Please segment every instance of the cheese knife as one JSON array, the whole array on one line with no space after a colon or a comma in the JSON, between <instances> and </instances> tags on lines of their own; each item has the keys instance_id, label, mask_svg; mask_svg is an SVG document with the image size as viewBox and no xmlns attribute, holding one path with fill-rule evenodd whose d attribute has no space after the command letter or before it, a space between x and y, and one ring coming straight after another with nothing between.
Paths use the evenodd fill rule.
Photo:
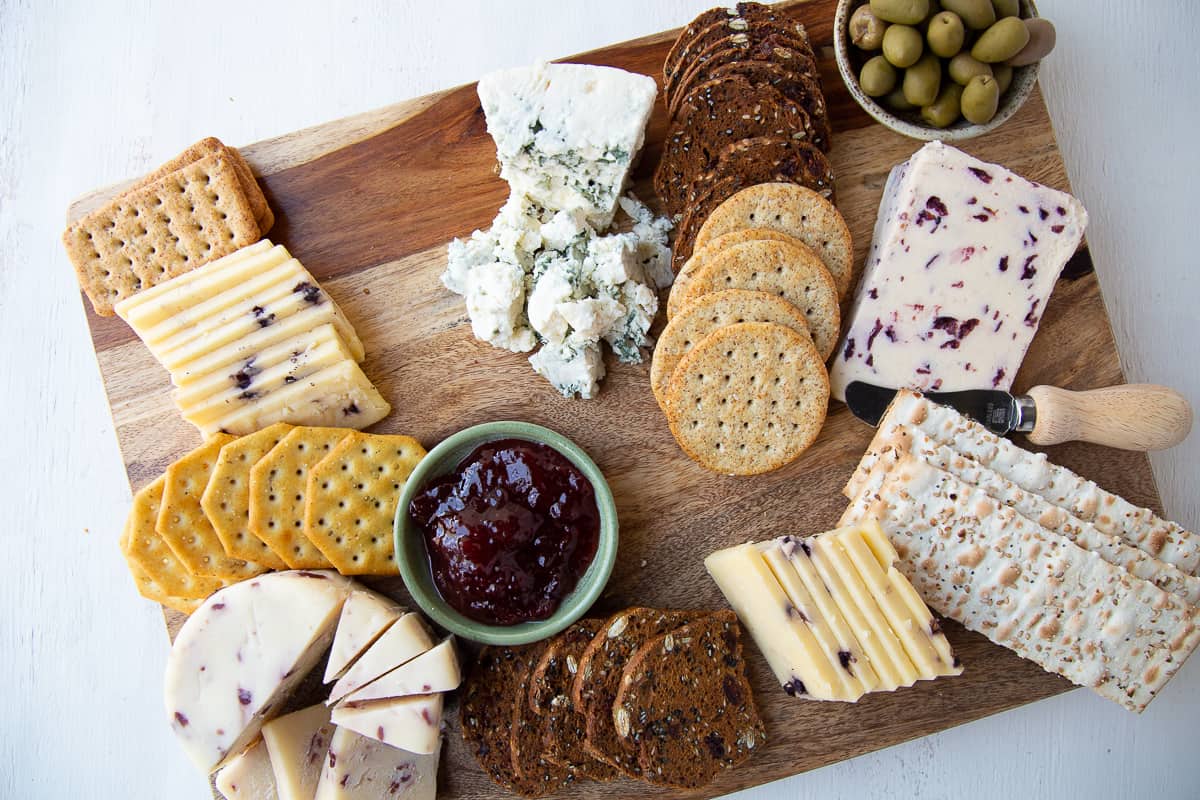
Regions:
<instances>
[{"instance_id":1,"label":"cheese knife","mask_svg":"<svg viewBox=\"0 0 1200 800\"><path fill-rule=\"evenodd\" d=\"M971 390L951 392L925 392L924 396L936 402L947 405L982 424L994 434L1003 436L1013 432L1025 433L1035 445L1051 445L1069 441L1084 441L1127 450L1151 451L1173 447L1185 439L1192 426L1192 411L1187 399L1168 387L1149 384L1127 384L1086 391L1072 391L1044 385L1031 388L1025 396L994 390ZM855 416L877 427L896 394L896 390L856 381L846 387L846 403Z\"/></svg>"}]
</instances>

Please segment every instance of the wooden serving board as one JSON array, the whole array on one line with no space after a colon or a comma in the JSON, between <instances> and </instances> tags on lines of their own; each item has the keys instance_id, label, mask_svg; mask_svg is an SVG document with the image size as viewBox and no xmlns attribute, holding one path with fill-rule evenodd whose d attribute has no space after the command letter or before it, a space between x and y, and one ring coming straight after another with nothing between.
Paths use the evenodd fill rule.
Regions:
<instances>
[{"instance_id":1,"label":"wooden serving board","mask_svg":"<svg viewBox=\"0 0 1200 800\"><path fill-rule=\"evenodd\" d=\"M587 450L607 475L619 508L621 543L616 570L594 613L603 614L628 605L724 608L725 601L704 570L701 559L714 549L789 533L810 534L833 527L845 505L841 490L873 433L836 402L816 445L797 462L768 476L733 478L708 473L686 458L672 438L648 386L649 363L631 367L612 362L597 400L566 400L530 369L525 356L498 350L472 338L462 299L440 285L448 240L488 226L506 196L474 86L465 86L241 148L259 177L278 220L269 237L289 248L340 303L368 348L364 368L395 409L375 430L415 435L428 447L467 425L502 419L526 420L557 429ZM855 705L798 701L783 694L752 642L747 639L751 676L769 735L768 745L745 765L698 792L669 792L626 781L578 784L562 795L590 799L635 796L711 797L778 779L941 730L1068 690L1071 684L949 622L946 631L966 667L964 675L865 698ZM136 490L200 440L171 404L169 377L120 319L96 317L88 310L90 327L130 482ZM854 235L858 265L863 262L887 173L921 145L875 124L847 95L831 56L833 0L785 4L808 28L819 55L835 137L832 155L840 207ZM1059 282L1014 388L1021 390L1040 382L1081 389L1121 383L1123 378L1098 283L1084 251ZM962 145L966 151L1058 189L1070 188L1042 97L1037 91L1021 112L996 132ZM1162 511L1146 455L1072 443L1052 449L1052 458L1137 503ZM463 746L453 703L441 773L444 798L502 797ZM676 30L576 56L571 61L615 66L657 77ZM661 103L652 118L635 188L640 198L652 200L650 181L667 125ZM72 219L106 200L121 187L111 187L77 201L69 211ZM404 589L395 578L372 583L403 599ZM169 611L168 627L173 634L183 617Z\"/></svg>"}]
</instances>

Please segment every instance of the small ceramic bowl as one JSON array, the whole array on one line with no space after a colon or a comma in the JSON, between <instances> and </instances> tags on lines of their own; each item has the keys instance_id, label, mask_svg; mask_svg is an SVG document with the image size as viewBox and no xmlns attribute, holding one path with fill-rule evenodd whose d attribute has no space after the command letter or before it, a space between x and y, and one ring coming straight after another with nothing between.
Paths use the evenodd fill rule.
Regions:
<instances>
[{"instance_id":1,"label":"small ceramic bowl","mask_svg":"<svg viewBox=\"0 0 1200 800\"><path fill-rule=\"evenodd\" d=\"M961 119L947 128L938 128L928 125L917 112L895 113L864 93L858 83L858 72L868 57L850 43L848 28L849 18L859 6L867 4L868 0L839 0L834 21L834 44L836 61L842 78L851 96L875 120L889 129L918 140L960 141L980 136L997 128L1013 116L1029 98L1037 80L1040 62L1015 69L1012 82L1007 92L1002 96L995 116L987 123L980 125ZM1039 16L1034 0L1021 0L1021 18L1033 18Z\"/></svg>"},{"instance_id":2,"label":"small ceramic bowl","mask_svg":"<svg viewBox=\"0 0 1200 800\"><path fill-rule=\"evenodd\" d=\"M394 522L395 550L400 571L407 589L423 612L445 629L462 638L487 644L516 645L537 641L558 633L582 616L599 596L611 575L618 548L618 522L615 501L601 471L584 451L564 436L541 426L522 422L502 421L477 425L455 433L433 448L417 466L406 482L399 499ZM505 626L490 625L465 617L443 599L434 582L422 531L409 519L408 508L413 498L433 480L454 471L461 461L482 444L509 437L548 445L569 459L585 476L593 487L600 517L600 531L595 557L573 591L564 600L552 616L544 620Z\"/></svg>"}]
</instances>

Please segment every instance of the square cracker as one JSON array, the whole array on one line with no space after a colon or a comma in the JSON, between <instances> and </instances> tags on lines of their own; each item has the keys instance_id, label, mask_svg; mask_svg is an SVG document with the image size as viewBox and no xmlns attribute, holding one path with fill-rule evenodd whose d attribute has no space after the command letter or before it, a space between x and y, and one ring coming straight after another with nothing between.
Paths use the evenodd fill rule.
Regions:
<instances>
[{"instance_id":1,"label":"square cracker","mask_svg":"<svg viewBox=\"0 0 1200 800\"><path fill-rule=\"evenodd\" d=\"M158 533L156 529L166 479L164 475L136 492L121 542L121 548L136 578L135 566L167 594L174 597L192 599L203 599L222 587L225 583L219 579L193 576Z\"/></svg>"},{"instance_id":2,"label":"square cracker","mask_svg":"<svg viewBox=\"0 0 1200 800\"><path fill-rule=\"evenodd\" d=\"M155 528L191 574L239 581L264 572L266 568L257 563L228 557L212 525L202 509L201 497L207 485L221 447L235 439L231 435L219 434L172 465L166 470L162 504Z\"/></svg>"},{"instance_id":3,"label":"square cracker","mask_svg":"<svg viewBox=\"0 0 1200 800\"><path fill-rule=\"evenodd\" d=\"M284 438L251 468L250 475L250 530L261 539L293 569L320 569L332 566L319 549L306 538L303 532L306 488L309 470L331 452L338 443L350 433L349 429L322 427L297 427L288 433Z\"/></svg>"},{"instance_id":4,"label":"square cracker","mask_svg":"<svg viewBox=\"0 0 1200 800\"><path fill-rule=\"evenodd\" d=\"M273 224L274 217L258 184L247 162L236 148L228 147L215 137L206 137L187 148L182 152L133 184L127 192L148 185L167 175L210 155L219 153L229 158L262 235L266 234Z\"/></svg>"},{"instance_id":5,"label":"square cracker","mask_svg":"<svg viewBox=\"0 0 1200 800\"><path fill-rule=\"evenodd\" d=\"M82 287L99 316L113 316L115 302L258 241L261 234L230 158L217 152L121 196L69 226L62 237Z\"/></svg>"},{"instance_id":6,"label":"square cracker","mask_svg":"<svg viewBox=\"0 0 1200 800\"><path fill-rule=\"evenodd\" d=\"M366 434L355 432L345 438L309 471L304 520L304 534L343 575L398 574L392 531L397 502L404 483L426 452L419 442L408 436Z\"/></svg>"},{"instance_id":7,"label":"square cracker","mask_svg":"<svg viewBox=\"0 0 1200 800\"><path fill-rule=\"evenodd\" d=\"M250 469L261 459L293 428L287 423L276 423L260 431L237 439L221 447L206 488L201 498L201 506L213 527L227 555L233 558L256 562L270 569L279 570L286 569L286 564L266 543L251 532L249 522L250 498Z\"/></svg>"}]
</instances>

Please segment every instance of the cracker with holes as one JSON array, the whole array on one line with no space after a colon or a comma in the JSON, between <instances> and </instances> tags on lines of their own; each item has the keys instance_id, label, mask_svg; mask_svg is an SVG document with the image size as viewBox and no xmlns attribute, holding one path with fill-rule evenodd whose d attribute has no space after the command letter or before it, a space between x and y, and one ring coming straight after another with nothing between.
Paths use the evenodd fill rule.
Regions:
<instances>
[{"instance_id":1,"label":"cracker with holes","mask_svg":"<svg viewBox=\"0 0 1200 800\"><path fill-rule=\"evenodd\" d=\"M687 353L675 369L667 393L667 416L673 434L685 453L709 470L732 475L752 475L771 471L793 461L813 444L825 420L830 389L823 361L809 337L778 323L749 322L723 327L710 334Z\"/></svg>"},{"instance_id":2,"label":"cracker with holes","mask_svg":"<svg viewBox=\"0 0 1200 800\"><path fill-rule=\"evenodd\" d=\"M776 295L763 292L736 289L715 292L701 296L683 308L677 316L670 321L659 337L654 352L650 375L651 387L660 406L665 410L666 394L673 372L688 351L712 332L727 325L745 322L773 322L790 327L805 336L809 335L807 323L803 314L796 306Z\"/></svg>"},{"instance_id":3,"label":"cracker with holes","mask_svg":"<svg viewBox=\"0 0 1200 800\"><path fill-rule=\"evenodd\" d=\"M262 235L231 158L215 152L121 196L69 226L62 237L81 286L99 316L113 316L115 303L142 290L175 277L257 241Z\"/></svg>"},{"instance_id":4,"label":"cracker with holes","mask_svg":"<svg viewBox=\"0 0 1200 800\"><path fill-rule=\"evenodd\" d=\"M796 306L804 314L812 340L823 361L832 354L840 332L840 314L837 288L827 269L811 250L801 245L769 240L759 240L732 246L713 257L686 286L680 300L684 306L709 293L731 289L758 291L778 296Z\"/></svg>"},{"instance_id":5,"label":"cracker with holes","mask_svg":"<svg viewBox=\"0 0 1200 800\"><path fill-rule=\"evenodd\" d=\"M138 562L129 555L129 544L131 536L132 525L127 521L119 544L139 594L145 598L182 613L189 614L197 608L203 601L197 598L184 598L171 595L148 573L141 566Z\"/></svg>"},{"instance_id":6,"label":"cracker with holes","mask_svg":"<svg viewBox=\"0 0 1200 800\"><path fill-rule=\"evenodd\" d=\"M261 459L293 428L287 423L277 423L262 430L230 442L221 448L207 486L201 498L201 505L227 554L231 557L259 563L270 569L281 570L286 568L286 564L265 542L250 531L249 519L250 499L250 469Z\"/></svg>"},{"instance_id":7,"label":"cracker with holes","mask_svg":"<svg viewBox=\"0 0 1200 800\"><path fill-rule=\"evenodd\" d=\"M667 314L669 320L678 313L682 306L680 299L686 294L686 286L691 280L712 257L734 245L757 240L774 240L795 243L800 241L782 232L759 228L752 228L728 233L708 243L705 247L695 251L687 260L675 277L668 297Z\"/></svg>"},{"instance_id":8,"label":"cracker with holes","mask_svg":"<svg viewBox=\"0 0 1200 800\"><path fill-rule=\"evenodd\" d=\"M329 561L304 534L305 497L309 470L328 455L349 433L348 429L320 427L296 427L251 468L249 503L250 531L263 541L293 569L319 569L332 567Z\"/></svg>"},{"instance_id":9,"label":"cracker with holes","mask_svg":"<svg viewBox=\"0 0 1200 800\"><path fill-rule=\"evenodd\" d=\"M844 220L833 204L813 190L791 183L762 183L743 189L726 200L708 215L695 237L694 248L699 249L718 237L735 230L750 228L765 228L782 231L806 243L822 261L834 278L841 294L845 294L851 285L853 274L853 246L851 236Z\"/></svg>"},{"instance_id":10,"label":"cracker with holes","mask_svg":"<svg viewBox=\"0 0 1200 800\"><path fill-rule=\"evenodd\" d=\"M345 575L398 575L394 551L393 523L397 501L404 483L426 451L414 438L397 435L374 435L355 432L347 436L309 471L304 516L304 534L338 571Z\"/></svg>"},{"instance_id":11,"label":"cracker with holes","mask_svg":"<svg viewBox=\"0 0 1200 800\"><path fill-rule=\"evenodd\" d=\"M234 440L232 436L220 434L172 464L165 472L162 501L155 528L189 572L195 575L237 581L262 573L266 568L260 564L228 557L219 538L201 506L201 497L207 485L221 447Z\"/></svg>"},{"instance_id":12,"label":"cracker with holes","mask_svg":"<svg viewBox=\"0 0 1200 800\"><path fill-rule=\"evenodd\" d=\"M169 596L188 599L204 599L224 585L220 579L193 576L178 558L156 530L166 479L165 474L135 493L121 542L121 549L141 589L143 585L140 575L144 575Z\"/></svg>"}]
</instances>

